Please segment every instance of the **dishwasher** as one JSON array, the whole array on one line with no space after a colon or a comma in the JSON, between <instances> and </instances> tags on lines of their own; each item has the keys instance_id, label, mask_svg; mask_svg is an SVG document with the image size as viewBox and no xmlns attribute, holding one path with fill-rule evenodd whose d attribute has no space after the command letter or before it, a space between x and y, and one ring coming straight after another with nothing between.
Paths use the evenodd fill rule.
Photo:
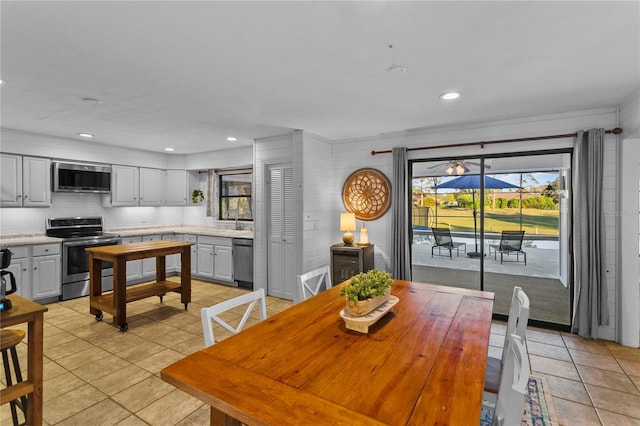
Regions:
<instances>
[{"instance_id":1,"label":"dishwasher","mask_svg":"<svg viewBox=\"0 0 640 426\"><path fill-rule=\"evenodd\" d=\"M253 239L245 239L235 238L232 240L233 248L234 280L238 282L239 287L245 288L253 290Z\"/></svg>"}]
</instances>

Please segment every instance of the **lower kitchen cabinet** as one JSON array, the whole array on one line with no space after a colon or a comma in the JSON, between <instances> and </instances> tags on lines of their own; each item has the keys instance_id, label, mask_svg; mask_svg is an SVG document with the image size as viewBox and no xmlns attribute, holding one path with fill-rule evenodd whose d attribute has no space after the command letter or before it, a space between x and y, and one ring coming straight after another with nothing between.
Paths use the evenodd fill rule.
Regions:
<instances>
[{"instance_id":1,"label":"lower kitchen cabinet","mask_svg":"<svg viewBox=\"0 0 640 426\"><path fill-rule=\"evenodd\" d=\"M142 272L142 260L135 260L131 261L128 261L126 265L127 277L127 283L135 283L140 281L143 277ZM141 236L132 236L130 237L122 237L122 244L129 244L143 241Z\"/></svg>"},{"instance_id":2,"label":"lower kitchen cabinet","mask_svg":"<svg viewBox=\"0 0 640 426\"><path fill-rule=\"evenodd\" d=\"M166 271L168 275L175 272L180 272L181 261L180 254L175 254L166 256ZM166 235L162 235L161 240L180 241L180 242L184 241L184 234L168 234Z\"/></svg>"},{"instance_id":3,"label":"lower kitchen cabinet","mask_svg":"<svg viewBox=\"0 0 640 426\"><path fill-rule=\"evenodd\" d=\"M197 251L198 264L197 267L197 276L223 283L234 284L233 273L232 238L227 238L204 236L198 236Z\"/></svg>"},{"instance_id":4,"label":"lower kitchen cabinet","mask_svg":"<svg viewBox=\"0 0 640 426\"><path fill-rule=\"evenodd\" d=\"M191 250L191 275L197 275L198 256L197 251L197 235L189 234L184 234L183 239L184 237L184 242L188 242L192 243Z\"/></svg>"},{"instance_id":5,"label":"lower kitchen cabinet","mask_svg":"<svg viewBox=\"0 0 640 426\"><path fill-rule=\"evenodd\" d=\"M32 289L30 276L31 274L30 257L28 254L30 247L24 246L20 246L16 247L11 247L10 249L12 256L10 265L6 270L13 274L16 282L17 289L16 294L17 294L28 299L32 299ZM10 289L10 282L7 282L7 289ZM6 277L7 281L10 278Z\"/></svg>"},{"instance_id":6,"label":"lower kitchen cabinet","mask_svg":"<svg viewBox=\"0 0 640 426\"><path fill-rule=\"evenodd\" d=\"M32 246L32 263L33 267L32 284L32 298L35 300L58 296L61 294L61 244L47 244L45 245L38 245Z\"/></svg>"},{"instance_id":7,"label":"lower kitchen cabinet","mask_svg":"<svg viewBox=\"0 0 640 426\"><path fill-rule=\"evenodd\" d=\"M156 258L147 258L142 260L142 274L143 278L150 278L155 279L156 273ZM152 241L156 241L161 240L161 237L158 233L153 235L146 235L142 237L142 242Z\"/></svg>"},{"instance_id":8,"label":"lower kitchen cabinet","mask_svg":"<svg viewBox=\"0 0 640 426\"><path fill-rule=\"evenodd\" d=\"M53 244L48 244L28 246L16 246L10 248L12 255L11 264L7 270L13 273L16 280L17 294L23 297L33 300L45 299L59 296L61 293L61 246L58 242Z\"/></svg>"},{"instance_id":9,"label":"lower kitchen cabinet","mask_svg":"<svg viewBox=\"0 0 640 426\"><path fill-rule=\"evenodd\" d=\"M234 279L233 272L233 257L231 245L214 245L214 280L233 282ZM230 240L228 244L232 244Z\"/></svg>"},{"instance_id":10,"label":"lower kitchen cabinet","mask_svg":"<svg viewBox=\"0 0 640 426\"><path fill-rule=\"evenodd\" d=\"M197 245L197 257L198 261L197 274L200 277L206 278L213 279L214 274L213 270L214 266L213 251L214 247L213 244L209 244L204 242L199 241Z\"/></svg>"}]
</instances>

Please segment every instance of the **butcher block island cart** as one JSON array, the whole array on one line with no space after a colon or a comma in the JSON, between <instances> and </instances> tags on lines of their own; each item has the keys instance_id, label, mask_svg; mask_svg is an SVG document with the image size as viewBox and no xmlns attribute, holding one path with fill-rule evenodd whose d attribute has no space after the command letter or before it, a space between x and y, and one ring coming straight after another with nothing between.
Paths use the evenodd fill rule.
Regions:
<instances>
[{"instance_id":1,"label":"butcher block island cart","mask_svg":"<svg viewBox=\"0 0 640 426\"><path fill-rule=\"evenodd\" d=\"M181 301L187 310L187 304L191 301L191 243L165 240L154 241L97 247L87 248L89 255L90 283L90 313L96 316L96 320L102 320L103 311L113 315L113 322L123 331L127 331L126 308L127 303L146 298L156 296L160 297L160 302L166 293L173 291L181 294ZM156 282L141 284L127 287L126 278L126 261L156 257ZM181 267L180 282L166 281L166 255L181 254ZM113 292L102 293L101 276L101 261L108 261L113 263Z\"/></svg>"}]
</instances>

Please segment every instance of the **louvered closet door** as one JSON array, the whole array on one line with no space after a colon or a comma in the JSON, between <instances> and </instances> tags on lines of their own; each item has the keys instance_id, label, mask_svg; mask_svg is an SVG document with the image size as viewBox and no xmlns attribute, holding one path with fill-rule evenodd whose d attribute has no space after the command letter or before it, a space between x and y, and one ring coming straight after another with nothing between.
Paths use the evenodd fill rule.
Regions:
<instances>
[{"instance_id":1,"label":"louvered closet door","mask_svg":"<svg viewBox=\"0 0 640 426\"><path fill-rule=\"evenodd\" d=\"M268 274L267 291L269 295L292 300L295 293L295 264L294 211L293 168L291 163L269 165L267 172L266 199L268 223L268 250L267 254Z\"/></svg>"}]
</instances>

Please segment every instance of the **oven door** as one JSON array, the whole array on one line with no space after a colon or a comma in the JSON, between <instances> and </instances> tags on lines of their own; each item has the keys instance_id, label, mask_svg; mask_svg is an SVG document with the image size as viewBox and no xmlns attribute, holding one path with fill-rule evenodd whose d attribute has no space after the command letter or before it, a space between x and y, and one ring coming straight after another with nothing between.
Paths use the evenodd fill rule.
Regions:
<instances>
[{"instance_id":1,"label":"oven door","mask_svg":"<svg viewBox=\"0 0 640 426\"><path fill-rule=\"evenodd\" d=\"M89 240L85 239L74 241L72 240L63 242L63 272L62 280L64 284L87 280L89 279L89 256L85 249L91 247L95 247L121 244L121 238L98 238ZM112 275L112 262L102 261L102 277Z\"/></svg>"}]
</instances>

